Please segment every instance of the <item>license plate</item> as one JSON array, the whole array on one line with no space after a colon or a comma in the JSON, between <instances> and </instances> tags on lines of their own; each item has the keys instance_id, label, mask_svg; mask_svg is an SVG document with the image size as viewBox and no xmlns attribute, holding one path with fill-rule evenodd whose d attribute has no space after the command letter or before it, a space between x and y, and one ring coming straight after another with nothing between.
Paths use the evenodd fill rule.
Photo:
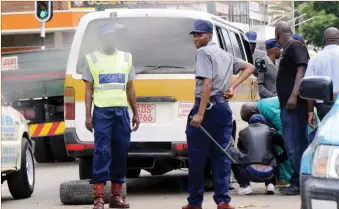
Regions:
<instances>
[{"instance_id":1,"label":"license plate","mask_svg":"<svg viewBox=\"0 0 339 209\"><path fill-rule=\"evenodd\" d=\"M137 104L138 113L139 117L141 123L155 123L156 119L156 106L153 104ZM133 115L130 109L130 113L131 117Z\"/></svg>"},{"instance_id":2,"label":"license plate","mask_svg":"<svg viewBox=\"0 0 339 209\"><path fill-rule=\"evenodd\" d=\"M312 199L311 201L312 209L324 209L322 208L331 209L337 209L337 203L335 201L323 200Z\"/></svg>"}]
</instances>

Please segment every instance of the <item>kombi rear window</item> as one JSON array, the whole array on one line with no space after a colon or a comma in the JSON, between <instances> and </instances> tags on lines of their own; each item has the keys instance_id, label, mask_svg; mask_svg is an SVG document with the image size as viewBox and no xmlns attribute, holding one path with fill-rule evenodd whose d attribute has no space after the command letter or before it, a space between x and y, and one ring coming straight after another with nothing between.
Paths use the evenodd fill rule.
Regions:
<instances>
[{"instance_id":1,"label":"kombi rear window","mask_svg":"<svg viewBox=\"0 0 339 209\"><path fill-rule=\"evenodd\" d=\"M133 57L133 64L137 73L160 74L194 73L195 65L195 57L196 49L191 35L189 35L195 19L166 17L123 17L115 20L109 19L102 19L93 21L89 23L81 44L79 56L77 63L77 73L82 74L82 70L85 62L85 55L89 53L100 49L100 43L98 31L99 26L103 24L113 24L116 29L115 39L116 49L131 53ZM166 66L164 67L155 67L157 66Z\"/></svg>"}]
</instances>

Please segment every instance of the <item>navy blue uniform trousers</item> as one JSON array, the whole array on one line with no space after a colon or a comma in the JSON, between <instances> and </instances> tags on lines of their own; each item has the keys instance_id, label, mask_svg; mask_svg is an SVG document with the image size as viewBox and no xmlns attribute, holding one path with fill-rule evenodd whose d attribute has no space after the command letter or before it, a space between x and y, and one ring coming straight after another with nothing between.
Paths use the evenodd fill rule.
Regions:
<instances>
[{"instance_id":1,"label":"navy blue uniform trousers","mask_svg":"<svg viewBox=\"0 0 339 209\"><path fill-rule=\"evenodd\" d=\"M186 131L188 147L189 168L188 181L188 189L189 193L188 202L192 205L202 206L204 189L204 171L208 156L211 158L212 171L215 194L213 198L216 203L225 202L229 203L231 199L229 195L229 187L231 171L231 164L228 158L222 154L200 128L196 128L190 125L188 120ZM219 104L215 104L210 110L206 110L202 124L201 124L220 145L224 148L229 144L232 131L232 112L227 102ZM199 108L198 106L194 106L189 115L192 116L196 114Z\"/></svg>"},{"instance_id":2,"label":"navy blue uniform trousers","mask_svg":"<svg viewBox=\"0 0 339 209\"><path fill-rule=\"evenodd\" d=\"M307 103L297 103L297 107L294 109L287 109L286 107L282 107L281 112L281 116L283 136L286 151L290 162L294 172L291 177L291 185L299 187L299 175L301 163L301 159L304 152L310 143L308 135L308 114Z\"/></svg>"},{"instance_id":3,"label":"navy blue uniform trousers","mask_svg":"<svg viewBox=\"0 0 339 209\"><path fill-rule=\"evenodd\" d=\"M127 107L110 107L104 108L94 107L93 116L95 150L93 154L93 177L90 181L91 184L100 183L106 183L106 181L110 181L114 183L124 183L126 175L126 162L128 154L128 150L130 143L131 130L130 123L130 119Z\"/></svg>"}]
</instances>

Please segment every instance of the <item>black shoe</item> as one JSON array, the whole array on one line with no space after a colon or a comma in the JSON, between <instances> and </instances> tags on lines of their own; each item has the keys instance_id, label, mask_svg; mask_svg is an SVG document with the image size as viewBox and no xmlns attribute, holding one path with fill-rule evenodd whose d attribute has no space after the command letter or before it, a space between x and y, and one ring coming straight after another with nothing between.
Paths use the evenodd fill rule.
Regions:
<instances>
[{"instance_id":1,"label":"black shoe","mask_svg":"<svg viewBox=\"0 0 339 209\"><path fill-rule=\"evenodd\" d=\"M279 190L280 193L286 195L299 195L300 193L299 187L292 185L291 185L287 187L281 187Z\"/></svg>"}]
</instances>

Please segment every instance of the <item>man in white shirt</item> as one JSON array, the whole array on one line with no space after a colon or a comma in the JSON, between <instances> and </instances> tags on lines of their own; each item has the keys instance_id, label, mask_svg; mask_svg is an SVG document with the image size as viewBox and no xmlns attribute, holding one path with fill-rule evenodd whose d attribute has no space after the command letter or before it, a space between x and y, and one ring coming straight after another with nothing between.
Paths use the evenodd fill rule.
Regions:
<instances>
[{"instance_id":1,"label":"man in white shirt","mask_svg":"<svg viewBox=\"0 0 339 209\"><path fill-rule=\"evenodd\" d=\"M333 82L334 96L338 95L339 89L339 72L338 68L339 64L339 31L336 27L331 27L326 29L324 33L324 47L322 51L318 53L315 57L311 59L308 65L306 72L305 77L312 76L329 76ZM312 128L316 120L313 110L314 105L316 106L317 110L320 120L322 120L332 107L332 106L326 104L322 101L309 101L309 119L308 121Z\"/></svg>"}]
</instances>

